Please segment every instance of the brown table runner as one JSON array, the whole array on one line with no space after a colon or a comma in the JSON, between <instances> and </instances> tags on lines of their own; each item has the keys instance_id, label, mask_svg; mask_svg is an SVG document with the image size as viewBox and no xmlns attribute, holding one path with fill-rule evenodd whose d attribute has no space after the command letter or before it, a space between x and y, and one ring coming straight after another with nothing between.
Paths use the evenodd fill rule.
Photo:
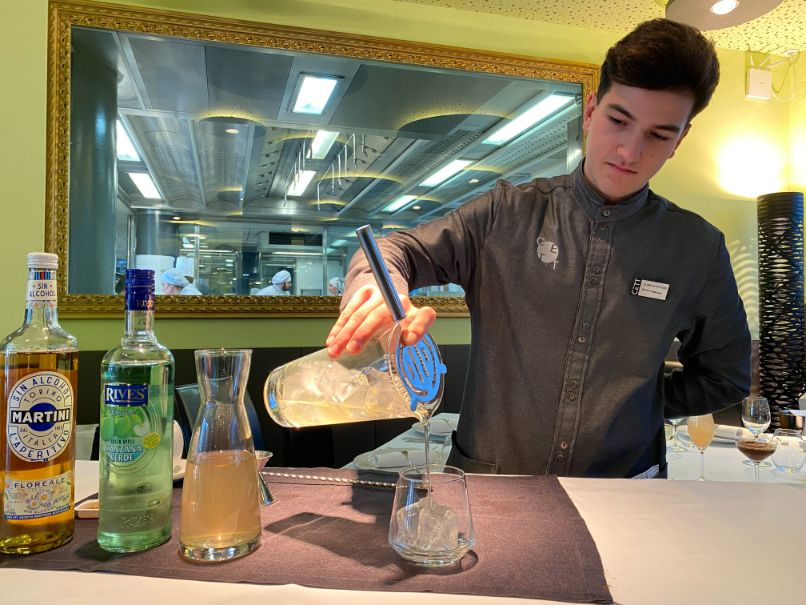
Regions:
<instances>
[{"instance_id":1,"label":"brown table runner","mask_svg":"<svg viewBox=\"0 0 806 605\"><path fill-rule=\"evenodd\" d=\"M178 556L178 523L181 489L174 490L174 532L170 542L149 551L125 555L108 553L99 548L95 538L97 520L77 520L74 540L61 548L28 557L0 557L0 567L22 567L31 569L97 571L183 579L264 584L296 584L320 588L428 592L537 598L575 602L611 602L599 554L582 518L555 477L512 477L469 475L467 481L477 540L475 548L453 567L436 570L425 569L404 561L386 543L393 496L393 489L268 477L276 503L262 509L263 534L261 548L244 558L220 564L190 564ZM380 476L347 470L270 468L274 471L377 480ZM394 481L394 476L384 475L381 480Z\"/></svg>"}]
</instances>

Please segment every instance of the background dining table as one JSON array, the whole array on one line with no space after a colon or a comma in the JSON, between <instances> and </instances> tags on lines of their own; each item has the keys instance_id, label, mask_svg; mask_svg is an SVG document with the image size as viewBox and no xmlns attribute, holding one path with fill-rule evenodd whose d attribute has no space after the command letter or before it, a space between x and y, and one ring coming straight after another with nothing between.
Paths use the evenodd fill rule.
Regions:
<instances>
[{"instance_id":1,"label":"background dining table","mask_svg":"<svg viewBox=\"0 0 806 605\"><path fill-rule=\"evenodd\" d=\"M724 437L741 428L721 426L711 445L705 450L705 476L707 481L732 482L755 482L752 466L744 463L747 459L736 449L734 440ZM685 424L679 428L679 443L685 450L681 452L673 452L671 438L667 442L667 462L669 466L668 478L674 480L696 480L699 475L700 453L689 440ZM413 423L412 427L375 449L373 453L380 453L404 450L410 453L424 449L423 435L417 423ZM806 485L806 465L798 473L790 474L778 471L771 467L761 467L759 481L763 483L797 483ZM445 459L450 451L450 439L447 433L438 434L431 448L437 458ZM439 421L439 426L455 427L458 422L459 414L451 413L439 413L434 416L434 421ZM343 468L367 468L368 453L363 453ZM396 472L398 467L383 469Z\"/></svg>"},{"instance_id":2,"label":"background dining table","mask_svg":"<svg viewBox=\"0 0 806 605\"><path fill-rule=\"evenodd\" d=\"M698 453L690 450L669 461L676 481L560 478L560 483L587 525L600 554L608 587L616 603L670 605L705 603L796 603L804 599L803 570L806 566L806 482L799 479L785 481L775 478L755 484L733 447L711 447L706 454L706 475L710 480L705 482L689 481L698 474ZM46 598L49 605L108 605L180 603L220 605L224 602L369 605L383 601L385 605L419 603L516 605L525 599L451 594L322 589L295 585L262 585L239 583L236 578L226 582L169 579L129 575L40 570L4 567L0 561L1 603L15 604ZM98 462L78 461L76 467L76 500L97 492ZM718 477L723 466L732 474L728 477Z\"/></svg>"}]
</instances>

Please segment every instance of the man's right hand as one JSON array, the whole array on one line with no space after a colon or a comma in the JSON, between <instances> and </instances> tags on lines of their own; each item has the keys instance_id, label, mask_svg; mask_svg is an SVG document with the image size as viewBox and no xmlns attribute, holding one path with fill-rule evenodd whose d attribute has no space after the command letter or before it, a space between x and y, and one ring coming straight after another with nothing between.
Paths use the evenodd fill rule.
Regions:
<instances>
[{"instance_id":1,"label":"man's right hand","mask_svg":"<svg viewBox=\"0 0 806 605\"><path fill-rule=\"evenodd\" d=\"M379 289L376 285L365 285L356 292L345 307L330 332L325 343L330 356L335 358L344 351L354 355L358 354L369 340L378 330L391 327L394 321ZM421 339L437 319L435 309L428 306L418 308L411 303L408 296L400 295L401 301L406 317L401 323L402 329L401 339L405 345L413 345Z\"/></svg>"}]
</instances>

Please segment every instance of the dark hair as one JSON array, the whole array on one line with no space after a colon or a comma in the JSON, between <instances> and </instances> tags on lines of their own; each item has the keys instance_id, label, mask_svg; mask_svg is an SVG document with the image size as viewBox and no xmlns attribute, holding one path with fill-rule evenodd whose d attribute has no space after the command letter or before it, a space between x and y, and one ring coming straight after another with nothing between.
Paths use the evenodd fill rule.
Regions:
<instances>
[{"instance_id":1,"label":"dark hair","mask_svg":"<svg viewBox=\"0 0 806 605\"><path fill-rule=\"evenodd\" d=\"M713 43L702 35L696 28L666 19L654 19L641 24L610 48L601 67L597 99L601 100L614 83L651 90L670 90L689 94L693 98L694 104L689 120L707 106L719 81L720 69Z\"/></svg>"}]
</instances>

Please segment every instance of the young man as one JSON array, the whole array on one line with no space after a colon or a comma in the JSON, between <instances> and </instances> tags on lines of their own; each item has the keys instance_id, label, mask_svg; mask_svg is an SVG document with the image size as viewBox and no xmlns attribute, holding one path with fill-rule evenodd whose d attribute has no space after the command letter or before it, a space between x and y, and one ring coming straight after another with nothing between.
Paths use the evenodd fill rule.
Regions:
<instances>
[{"instance_id":1,"label":"young man","mask_svg":"<svg viewBox=\"0 0 806 605\"><path fill-rule=\"evenodd\" d=\"M472 341L461 415L449 462L468 471L614 477L665 476L664 416L690 416L718 410L743 399L750 387L750 336L722 234L700 217L649 191L648 182L674 153L690 128L690 120L709 103L720 74L713 46L694 28L661 19L643 23L608 51L596 95L591 94L584 109L583 127L587 135L586 158L572 174L516 186L504 183L439 220L385 237L379 243L400 293L432 283L458 283L464 288L471 317ZM363 257L356 254L347 277L343 310L326 341L331 355L357 352L377 328L391 320ZM419 339L436 318L432 308L416 308L405 298L408 326L403 338L410 344ZM663 361L675 337L681 342L678 354L684 368L664 377Z\"/></svg>"}]
</instances>

